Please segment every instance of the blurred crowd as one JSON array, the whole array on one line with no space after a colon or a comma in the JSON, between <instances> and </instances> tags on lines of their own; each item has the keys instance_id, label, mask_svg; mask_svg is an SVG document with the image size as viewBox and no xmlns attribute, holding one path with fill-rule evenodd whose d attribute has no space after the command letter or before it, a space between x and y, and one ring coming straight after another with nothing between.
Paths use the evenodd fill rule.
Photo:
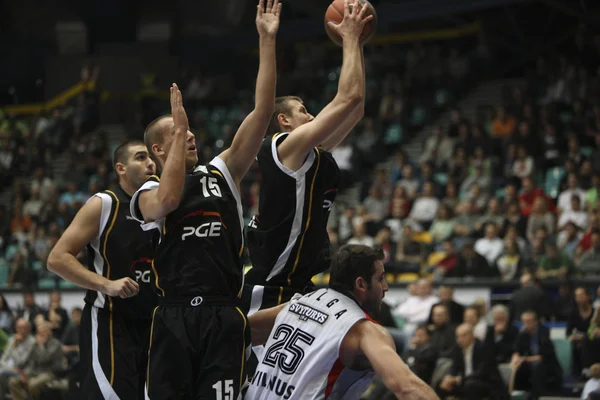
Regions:
<instances>
[{"instance_id":1,"label":"blurred crowd","mask_svg":"<svg viewBox=\"0 0 600 400\"><path fill-rule=\"evenodd\" d=\"M26 291L23 295L22 306L16 310L11 309L4 296L0 295L0 399L4 399L9 393L13 400L41 399L60 399L69 388L69 382L75 383L76 379L71 379L74 375L79 358L79 329L82 311L80 308L73 308L69 314L62 306L60 292L54 291L50 293L48 309L45 309L36 303L33 293Z\"/></svg>"},{"instance_id":2,"label":"blurred crowd","mask_svg":"<svg viewBox=\"0 0 600 400\"><path fill-rule=\"evenodd\" d=\"M116 182L111 175L112 166L106 136L94 132L99 123L98 94L92 83L73 102L32 118L22 118L0 115L0 138L2 145L0 159L2 164L0 177L9 189L9 196L0 212L4 218L0 218L0 282L10 287L56 287L58 280L47 271L45 266L48 253L70 222L81 205L86 202L90 195L104 188L108 188ZM93 83L97 78L97 72L91 65L82 67L81 81ZM65 169L60 176L54 176L55 163L64 159Z\"/></svg>"},{"instance_id":3,"label":"blurred crowd","mask_svg":"<svg viewBox=\"0 0 600 400\"><path fill-rule=\"evenodd\" d=\"M532 271L540 280L600 276L600 228L598 200L600 185L600 75L568 63L564 57L554 63L539 60L534 74L520 86L508 88L504 104L491 106L481 105L478 119L469 121L458 109L452 109L449 123L435 126L432 135L426 139L419 159L411 159L401 149L395 153L390 166L376 168L373 179L365 183L361 200L357 206L338 205L336 214L330 221L330 236L334 244L355 243L382 246L386 252L386 269L391 272L459 278L499 278L504 281L515 280L525 271ZM367 117L356 136L360 138L368 136L376 123Z\"/></svg>"},{"instance_id":4,"label":"blurred crowd","mask_svg":"<svg viewBox=\"0 0 600 400\"><path fill-rule=\"evenodd\" d=\"M558 297L553 301L533 274L526 272L521 278L521 287L516 290L507 304L496 304L489 310L485 299L478 299L469 304L463 304L455 300L452 286L442 284L435 293L431 280L421 279L409 285L409 296L394 308L384 307L379 319L390 331L405 362L419 377L436 389L441 397L454 396L465 399L510 399L509 392L516 390L526 392L529 399L537 399L543 395L575 395L581 393L581 399L586 400L590 392L600 389L600 285L594 294L586 287L563 286ZM367 398L372 400L395 398L378 382ZM566 322L566 332L556 328L550 321Z\"/></svg>"}]
</instances>

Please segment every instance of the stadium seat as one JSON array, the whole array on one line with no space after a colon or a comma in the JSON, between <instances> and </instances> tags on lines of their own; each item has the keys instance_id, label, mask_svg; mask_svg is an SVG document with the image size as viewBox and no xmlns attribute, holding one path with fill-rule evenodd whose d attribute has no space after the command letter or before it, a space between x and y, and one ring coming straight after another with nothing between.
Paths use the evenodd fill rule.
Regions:
<instances>
[{"instance_id":1,"label":"stadium seat","mask_svg":"<svg viewBox=\"0 0 600 400\"><path fill-rule=\"evenodd\" d=\"M514 391L514 382L516 375L516 369L506 362L505 364L499 364L499 370L502 377L504 381L511 396L511 399L517 400L521 400L526 398L526 392L522 391Z\"/></svg>"},{"instance_id":2,"label":"stadium seat","mask_svg":"<svg viewBox=\"0 0 600 400\"><path fill-rule=\"evenodd\" d=\"M544 190L547 194L553 198L557 198L559 193L559 189L560 183L566 172L564 168L560 167L555 167L548 170L546 174L545 181Z\"/></svg>"},{"instance_id":3,"label":"stadium seat","mask_svg":"<svg viewBox=\"0 0 600 400\"><path fill-rule=\"evenodd\" d=\"M552 341L554 345L556 354L559 362L563 371L563 376L567 377L571 375L572 357L572 353L571 342L566 339L562 338L553 338Z\"/></svg>"},{"instance_id":4,"label":"stadium seat","mask_svg":"<svg viewBox=\"0 0 600 400\"><path fill-rule=\"evenodd\" d=\"M387 144L397 144L401 142L403 137L403 130L401 125L399 124L393 124L389 126L389 127L386 131L384 139L384 143Z\"/></svg>"}]
</instances>

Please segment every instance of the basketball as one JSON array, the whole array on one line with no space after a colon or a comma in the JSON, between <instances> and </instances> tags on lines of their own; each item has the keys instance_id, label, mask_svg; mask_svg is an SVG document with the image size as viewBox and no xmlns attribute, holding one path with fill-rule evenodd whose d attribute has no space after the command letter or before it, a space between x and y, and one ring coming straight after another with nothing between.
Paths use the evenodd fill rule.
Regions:
<instances>
[{"instance_id":1,"label":"basketball","mask_svg":"<svg viewBox=\"0 0 600 400\"><path fill-rule=\"evenodd\" d=\"M331 21L338 24L342 22L344 13L344 0L334 0L329 6L325 15L325 29L330 39L335 43L340 46L342 45L342 39L338 33L329 27L327 23ZM378 21L376 11L370 2L366 0L354 0L355 1L359 1L361 5L369 7L364 16L372 15L373 19L364 26L360 39L361 44L365 44L372 38L376 31ZM353 0L349 1L350 10L352 10Z\"/></svg>"}]
</instances>

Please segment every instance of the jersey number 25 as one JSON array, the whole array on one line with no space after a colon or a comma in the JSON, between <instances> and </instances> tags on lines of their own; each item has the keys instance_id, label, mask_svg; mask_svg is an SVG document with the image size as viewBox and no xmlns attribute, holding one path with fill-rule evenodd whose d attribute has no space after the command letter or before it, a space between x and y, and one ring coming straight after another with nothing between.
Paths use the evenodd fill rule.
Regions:
<instances>
[{"instance_id":1,"label":"jersey number 25","mask_svg":"<svg viewBox=\"0 0 600 400\"><path fill-rule=\"evenodd\" d=\"M295 329L291 326L286 324L278 326L272 338L276 340L267 350L262 363L274 368L277 366L285 373L289 375L294 374L298 368L305 355L303 348L299 345L303 343L309 346L314 342L315 337L299 329Z\"/></svg>"}]
</instances>

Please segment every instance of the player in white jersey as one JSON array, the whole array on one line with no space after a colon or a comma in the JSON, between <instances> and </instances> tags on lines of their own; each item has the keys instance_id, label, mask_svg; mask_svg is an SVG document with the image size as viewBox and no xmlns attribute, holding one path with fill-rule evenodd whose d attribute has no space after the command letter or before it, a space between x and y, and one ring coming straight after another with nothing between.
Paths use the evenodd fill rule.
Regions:
<instances>
[{"instance_id":1,"label":"player in white jersey","mask_svg":"<svg viewBox=\"0 0 600 400\"><path fill-rule=\"evenodd\" d=\"M384 328L369 318L367 312L379 310L388 285L385 280L382 252L363 245L347 245L342 247L334 257L331 266L329 288L320 289L309 294L294 296L290 302L277 307L258 312L249 318L254 346L266 342L264 354L251 381L245 400L358 400L370 384L375 373L379 375L388 389L392 391L398 399L408 400L437 399L436 394L406 366L397 354L392 337Z\"/></svg>"}]
</instances>

